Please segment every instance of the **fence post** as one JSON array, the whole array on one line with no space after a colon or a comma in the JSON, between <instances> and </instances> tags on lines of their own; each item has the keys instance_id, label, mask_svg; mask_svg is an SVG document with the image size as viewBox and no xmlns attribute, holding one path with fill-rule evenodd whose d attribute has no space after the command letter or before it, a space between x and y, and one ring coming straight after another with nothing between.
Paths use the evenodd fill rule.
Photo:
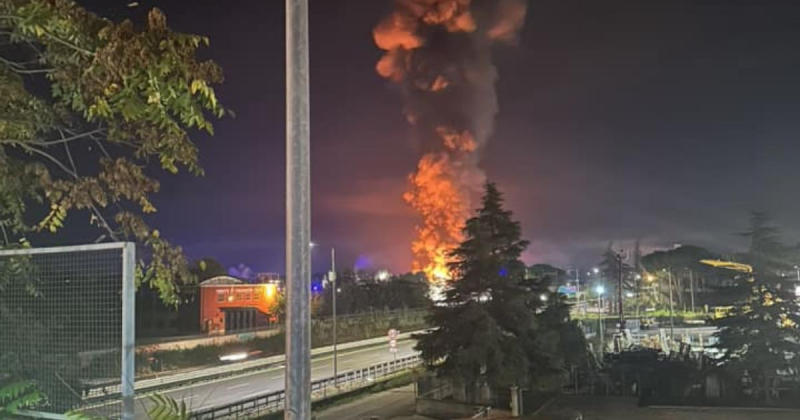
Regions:
<instances>
[{"instance_id":1,"label":"fence post","mask_svg":"<svg viewBox=\"0 0 800 420\"><path fill-rule=\"evenodd\" d=\"M135 356L135 282L134 278L135 272L135 244L129 242L124 244L122 251L122 320L121 343L122 347L121 358L122 369L121 374L122 420L134 420L134 404Z\"/></svg>"}]
</instances>

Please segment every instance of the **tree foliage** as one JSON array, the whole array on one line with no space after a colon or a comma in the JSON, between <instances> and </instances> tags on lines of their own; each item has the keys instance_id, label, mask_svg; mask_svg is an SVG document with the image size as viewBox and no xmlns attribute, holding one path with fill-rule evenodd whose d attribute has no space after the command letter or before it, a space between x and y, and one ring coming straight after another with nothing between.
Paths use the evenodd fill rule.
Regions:
<instances>
[{"instance_id":1,"label":"tree foliage","mask_svg":"<svg viewBox=\"0 0 800 420\"><path fill-rule=\"evenodd\" d=\"M200 282L214 277L223 276L228 274L226 268L216 259L209 257L205 257L193 262L190 266L189 270L196 278L198 282Z\"/></svg>"},{"instance_id":2,"label":"tree foliage","mask_svg":"<svg viewBox=\"0 0 800 420\"><path fill-rule=\"evenodd\" d=\"M176 303L178 287L192 278L181 249L169 243L141 217L157 210L150 198L160 187L150 166L172 174L182 169L202 175L197 148L188 135L193 128L213 133L210 117L222 117L225 111L216 98L213 86L223 81L221 71L215 63L195 59L198 48L209 43L205 37L174 32L168 28L164 14L157 9L151 10L143 27L136 27L130 20L116 23L89 12L70 0L0 0L0 121L0 242L10 247L39 231L58 232L73 213L89 214L89 222L104 233L98 240L135 240L148 247L147 264L140 265L139 280L158 290L163 301Z\"/></svg>"},{"instance_id":3,"label":"tree foliage","mask_svg":"<svg viewBox=\"0 0 800 420\"><path fill-rule=\"evenodd\" d=\"M750 240L749 249L742 259L753 268L753 273L743 273L736 276L734 288L736 298L730 315L714 322L720 329L717 335L719 339L717 346L723 353L722 362L738 371L747 371L756 382L762 384L780 370L800 373L800 307L794 288L796 283L793 277L785 274L793 267L785 265L780 257L784 248L779 241L777 228L772 227L767 216L762 213L754 213L751 217L749 230L741 235Z\"/></svg>"},{"instance_id":4,"label":"tree foliage","mask_svg":"<svg viewBox=\"0 0 800 420\"><path fill-rule=\"evenodd\" d=\"M410 273L394 276L386 281L357 281L352 272L345 272L337 277L337 289L341 290L337 293L337 314L352 314L364 312L407 309L428 307L430 303L428 296L429 286L427 280L424 276ZM333 288L331 284L323 291L320 314L325 315L332 315L332 298Z\"/></svg>"},{"instance_id":5,"label":"tree foliage","mask_svg":"<svg viewBox=\"0 0 800 420\"><path fill-rule=\"evenodd\" d=\"M522 385L529 383L530 378L539 377L560 370L563 365L563 356L559 355L560 333L538 315L544 312L555 322L559 317L544 309L545 303L539 298L547 286L542 280L526 278L526 268L519 258L529 242L521 239L521 229L519 223L513 220L511 212L503 208L501 194L493 184L487 184L481 207L476 216L467 221L464 231L466 239L451 254L452 262L450 267L455 279L447 283L443 300L432 309L430 320L435 327L431 332L419 336L418 348L429 369L471 385L486 383L492 386Z\"/></svg>"},{"instance_id":6,"label":"tree foliage","mask_svg":"<svg viewBox=\"0 0 800 420\"><path fill-rule=\"evenodd\" d=\"M19 410L34 407L45 400L44 395L36 388L35 384L29 381L0 381L0 418L6 418L15 415Z\"/></svg>"}]
</instances>

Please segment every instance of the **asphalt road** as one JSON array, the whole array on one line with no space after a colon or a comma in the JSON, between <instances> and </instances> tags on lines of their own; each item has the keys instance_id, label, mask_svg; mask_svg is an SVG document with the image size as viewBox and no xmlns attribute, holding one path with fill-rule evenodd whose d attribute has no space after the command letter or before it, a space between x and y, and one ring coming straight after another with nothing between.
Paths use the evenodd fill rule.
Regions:
<instances>
[{"instance_id":1,"label":"asphalt road","mask_svg":"<svg viewBox=\"0 0 800 420\"><path fill-rule=\"evenodd\" d=\"M280 364L263 370L197 384L182 388L165 391L163 395L170 397L178 401L184 401L189 408L194 411L220 406L264 394L284 390L284 365ZM338 373L365 368L375 364L392 360L395 356L388 351L388 344L372 347L352 350L338 353ZM312 381L333 376L333 361L332 355L323 355L312 359ZM398 341L397 359L416 354L413 348L415 340ZM136 401L136 418L147 418L146 412L150 404L146 397L138 397Z\"/></svg>"},{"instance_id":2,"label":"asphalt road","mask_svg":"<svg viewBox=\"0 0 800 420\"><path fill-rule=\"evenodd\" d=\"M414 384L389 390L364 397L352 402L334 406L314 413L314 419L319 420L341 420L345 419L360 420L364 419L371 420L403 419L412 418L415 413L415 405Z\"/></svg>"}]
</instances>

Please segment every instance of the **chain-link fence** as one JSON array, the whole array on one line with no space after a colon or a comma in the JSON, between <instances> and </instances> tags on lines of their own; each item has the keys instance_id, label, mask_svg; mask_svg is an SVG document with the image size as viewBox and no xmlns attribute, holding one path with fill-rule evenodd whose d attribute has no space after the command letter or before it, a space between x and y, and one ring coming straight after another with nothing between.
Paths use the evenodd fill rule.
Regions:
<instances>
[{"instance_id":1,"label":"chain-link fence","mask_svg":"<svg viewBox=\"0 0 800 420\"><path fill-rule=\"evenodd\" d=\"M134 269L135 245L127 243L113 243L82 246L0 251L0 381L31 381L46 396L46 400L35 409L40 412L61 414L93 405L92 413L107 418L130 418L122 413L132 413L133 395L133 353Z\"/></svg>"}]
</instances>

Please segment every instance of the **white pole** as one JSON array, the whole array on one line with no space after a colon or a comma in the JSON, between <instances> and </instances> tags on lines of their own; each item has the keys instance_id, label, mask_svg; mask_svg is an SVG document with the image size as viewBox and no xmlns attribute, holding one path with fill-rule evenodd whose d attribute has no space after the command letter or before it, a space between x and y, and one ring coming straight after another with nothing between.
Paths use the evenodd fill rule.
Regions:
<instances>
[{"instance_id":1,"label":"white pole","mask_svg":"<svg viewBox=\"0 0 800 420\"><path fill-rule=\"evenodd\" d=\"M669 293L670 315L670 340L674 340L674 324L673 293L672 282L671 267L668 271Z\"/></svg>"},{"instance_id":2,"label":"white pole","mask_svg":"<svg viewBox=\"0 0 800 420\"><path fill-rule=\"evenodd\" d=\"M135 408L134 404L135 384L135 287L135 243L125 243L122 252L122 329L121 380L122 414L122 420L133 420Z\"/></svg>"},{"instance_id":3,"label":"white pole","mask_svg":"<svg viewBox=\"0 0 800 420\"><path fill-rule=\"evenodd\" d=\"M286 0L286 141L287 145L286 245L287 295L286 356L285 371L285 406L284 419L289 420L311 420L310 287L310 242L310 139L308 20L308 0Z\"/></svg>"},{"instance_id":4,"label":"white pole","mask_svg":"<svg viewBox=\"0 0 800 420\"><path fill-rule=\"evenodd\" d=\"M337 334L337 297L338 291L336 277L337 277L335 265L335 248L331 247L331 271L329 275L332 282L332 307L333 329L333 366L334 384L338 389L338 360L337 347L338 343Z\"/></svg>"}]
</instances>

